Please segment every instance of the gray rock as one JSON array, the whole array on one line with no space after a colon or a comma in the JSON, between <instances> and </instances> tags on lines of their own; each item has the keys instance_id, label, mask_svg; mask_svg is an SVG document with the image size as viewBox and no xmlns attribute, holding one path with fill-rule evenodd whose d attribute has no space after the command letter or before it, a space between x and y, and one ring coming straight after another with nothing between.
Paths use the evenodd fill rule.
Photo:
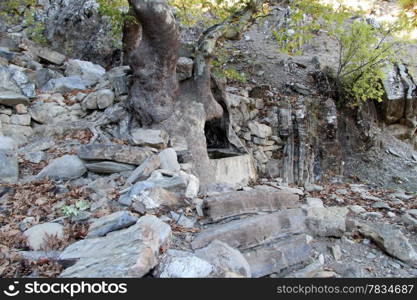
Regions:
<instances>
[{"instance_id":1,"label":"gray rock","mask_svg":"<svg viewBox=\"0 0 417 300\"><path fill-rule=\"evenodd\" d=\"M104 236L111 232L125 228L130 226L134 224L138 221L138 218L133 216L127 211L119 211L114 213L100 218L95 221L90 225L88 233L86 238L92 238Z\"/></svg>"},{"instance_id":2,"label":"gray rock","mask_svg":"<svg viewBox=\"0 0 417 300\"><path fill-rule=\"evenodd\" d=\"M13 107L18 104L22 104L29 105L30 103L29 99L25 96L24 95L13 92L5 91L0 91L0 104Z\"/></svg>"},{"instance_id":3,"label":"gray rock","mask_svg":"<svg viewBox=\"0 0 417 300\"><path fill-rule=\"evenodd\" d=\"M169 210L174 208L179 205L180 201L179 197L164 189L160 187L155 186L141 191L141 192L132 196L132 206L135 211L142 213L149 212L153 212L155 213L165 208Z\"/></svg>"},{"instance_id":4,"label":"gray rock","mask_svg":"<svg viewBox=\"0 0 417 300\"><path fill-rule=\"evenodd\" d=\"M114 161L127 164L138 165L142 164L145 160L153 154L153 152L140 147L136 147L114 144L94 144L90 145L83 145L78 149L77 153L80 158L84 160L91 161L100 161L105 160L110 161Z\"/></svg>"},{"instance_id":5,"label":"gray rock","mask_svg":"<svg viewBox=\"0 0 417 300\"><path fill-rule=\"evenodd\" d=\"M127 171L131 171L135 169L135 166L133 165L115 162L108 161L104 161L102 162L86 163L86 168L90 171L95 173L104 174L110 174L123 172Z\"/></svg>"},{"instance_id":6,"label":"gray rock","mask_svg":"<svg viewBox=\"0 0 417 300\"><path fill-rule=\"evenodd\" d=\"M39 101L35 103L29 108L29 113L33 120L42 124L52 124L56 122L57 121L57 117L66 113L68 113L68 110L64 107L60 106L58 103L54 102L48 102L44 103L44 102Z\"/></svg>"},{"instance_id":7,"label":"gray rock","mask_svg":"<svg viewBox=\"0 0 417 300\"><path fill-rule=\"evenodd\" d=\"M40 250L49 250L44 248L46 245L46 240L48 236L52 237L56 236L59 240L64 238L64 227L57 223L42 223L44 224L39 224L32 227L25 231L23 235L27 238L27 243L30 248L35 251Z\"/></svg>"},{"instance_id":8,"label":"gray rock","mask_svg":"<svg viewBox=\"0 0 417 300\"><path fill-rule=\"evenodd\" d=\"M12 115L10 118L10 123L14 125L29 126L30 126L31 122L31 116L28 114L24 114L20 115Z\"/></svg>"},{"instance_id":9,"label":"gray rock","mask_svg":"<svg viewBox=\"0 0 417 300\"><path fill-rule=\"evenodd\" d=\"M216 159L210 159L210 162L213 167L215 174L214 182L233 184L231 185L247 186L251 181L255 181L257 177L255 166L252 158L250 154L246 155L241 155L237 156L227 157Z\"/></svg>"},{"instance_id":10,"label":"gray rock","mask_svg":"<svg viewBox=\"0 0 417 300\"><path fill-rule=\"evenodd\" d=\"M166 249L171 243L171 227L157 218L158 217L148 215L140 218L136 224L125 229L107 234L105 237L92 238L79 241L67 247L60 256L60 261L65 264L75 264L61 272L60 277L70 277L111 278L118 277L122 278L131 277L141 277L145 275L157 265L160 249Z\"/></svg>"},{"instance_id":11,"label":"gray rock","mask_svg":"<svg viewBox=\"0 0 417 300\"><path fill-rule=\"evenodd\" d=\"M67 93L71 92L75 90L85 90L87 87L86 83L78 76L73 76L71 77L63 77L49 80L46 85L42 88L42 92L56 92L64 94Z\"/></svg>"},{"instance_id":12,"label":"gray rock","mask_svg":"<svg viewBox=\"0 0 417 300\"><path fill-rule=\"evenodd\" d=\"M8 151L0 150L0 183L16 183L18 179L19 174L18 159L16 153L12 151Z\"/></svg>"},{"instance_id":13,"label":"gray rock","mask_svg":"<svg viewBox=\"0 0 417 300\"><path fill-rule=\"evenodd\" d=\"M35 74L34 78L36 87L39 89L40 89L46 85L51 79L56 79L64 76L61 75L61 74L56 71L47 68L43 68L41 69L36 71Z\"/></svg>"},{"instance_id":14,"label":"gray rock","mask_svg":"<svg viewBox=\"0 0 417 300\"><path fill-rule=\"evenodd\" d=\"M397 229L393 226L389 224L367 224L361 223L357 225L357 226L360 233L365 237L373 241L383 250L389 254L403 261L414 265L417 264L417 254L407 238L403 235L401 231Z\"/></svg>"},{"instance_id":15,"label":"gray rock","mask_svg":"<svg viewBox=\"0 0 417 300\"><path fill-rule=\"evenodd\" d=\"M324 207L323 202L320 198L314 198L308 197L307 199L306 197L306 202L308 207L311 208L315 207L322 208Z\"/></svg>"},{"instance_id":16,"label":"gray rock","mask_svg":"<svg viewBox=\"0 0 417 300\"><path fill-rule=\"evenodd\" d=\"M252 277L257 278L266 276L275 273L281 273L293 266L309 261L311 249L306 240L306 236L302 234L292 237L287 238L279 242L245 252L244 255L250 266L252 274Z\"/></svg>"},{"instance_id":17,"label":"gray rock","mask_svg":"<svg viewBox=\"0 0 417 300\"><path fill-rule=\"evenodd\" d=\"M373 208L382 209L392 210L391 209L391 208L387 203L380 201L381 202L377 202L373 204L372 205Z\"/></svg>"},{"instance_id":18,"label":"gray rock","mask_svg":"<svg viewBox=\"0 0 417 300\"><path fill-rule=\"evenodd\" d=\"M178 214L172 211L171 210L170 215L172 220L178 225L184 228L195 228L195 224L197 221L195 217L188 217L181 213L182 214Z\"/></svg>"},{"instance_id":19,"label":"gray rock","mask_svg":"<svg viewBox=\"0 0 417 300\"><path fill-rule=\"evenodd\" d=\"M407 213L413 216L413 217L417 218L417 209L411 209L406 211L408 212Z\"/></svg>"},{"instance_id":20,"label":"gray rock","mask_svg":"<svg viewBox=\"0 0 417 300\"><path fill-rule=\"evenodd\" d=\"M220 195L236 191L237 188L236 185L227 183L215 182L216 183L211 183L201 186L200 185L199 195L202 196L206 196L208 197Z\"/></svg>"},{"instance_id":21,"label":"gray rock","mask_svg":"<svg viewBox=\"0 0 417 300\"><path fill-rule=\"evenodd\" d=\"M65 63L66 68L65 73L67 77L74 76L80 76L83 81L90 86L95 84L104 76L106 72L104 68L99 65L92 63L88 61L84 61L76 59L72 59Z\"/></svg>"},{"instance_id":22,"label":"gray rock","mask_svg":"<svg viewBox=\"0 0 417 300\"><path fill-rule=\"evenodd\" d=\"M139 129L132 130L131 135L133 144L139 146L148 146L153 147L158 149L162 149L166 148L167 144L168 144L169 138L168 134L163 130L147 129L137 128Z\"/></svg>"},{"instance_id":23,"label":"gray rock","mask_svg":"<svg viewBox=\"0 0 417 300\"><path fill-rule=\"evenodd\" d=\"M168 250L166 254L154 272L154 276L161 278L207 278L212 277L212 274L216 271L213 265L189 252L176 250Z\"/></svg>"},{"instance_id":24,"label":"gray rock","mask_svg":"<svg viewBox=\"0 0 417 300\"><path fill-rule=\"evenodd\" d=\"M0 93L7 92L14 94L21 94L22 92L18 85L16 83L12 78L12 74L10 69L6 66L4 66L0 64Z\"/></svg>"},{"instance_id":25,"label":"gray rock","mask_svg":"<svg viewBox=\"0 0 417 300\"><path fill-rule=\"evenodd\" d=\"M0 136L0 151L13 151L13 152L17 150L17 144L12 138L3 136Z\"/></svg>"},{"instance_id":26,"label":"gray rock","mask_svg":"<svg viewBox=\"0 0 417 300\"><path fill-rule=\"evenodd\" d=\"M203 260L208 262L219 269L223 269L225 272L229 272L241 275L239 276L250 278L252 273L249 264L245 258L240 251L231 247L227 244L221 241L215 240L206 247L195 251L195 255Z\"/></svg>"},{"instance_id":27,"label":"gray rock","mask_svg":"<svg viewBox=\"0 0 417 300\"><path fill-rule=\"evenodd\" d=\"M355 214L357 214L355 215L361 214L366 212L366 209L361 206L357 205L351 205L353 206L349 206L349 210Z\"/></svg>"},{"instance_id":28,"label":"gray rock","mask_svg":"<svg viewBox=\"0 0 417 300\"><path fill-rule=\"evenodd\" d=\"M25 159L30 162L36 164L40 163L42 161L46 160L47 156L45 152L41 151L36 151L38 152L28 152L24 154Z\"/></svg>"},{"instance_id":29,"label":"gray rock","mask_svg":"<svg viewBox=\"0 0 417 300\"><path fill-rule=\"evenodd\" d=\"M32 54L49 62L58 65L62 65L64 62L66 58L65 56L55 51L45 47L40 46L26 39L25 38L19 46L21 48L28 51Z\"/></svg>"},{"instance_id":30,"label":"gray rock","mask_svg":"<svg viewBox=\"0 0 417 300\"><path fill-rule=\"evenodd\" d=\"M126 186L128 186L142 180L146 180L152 173L154 171L160 167L160 159L158 155L153 155L148 158L138 167L133 171L126 181Z\"/></svg>"},{"instance_id":31,"label":"gray rock","mask_svg":"<svg viewBox=\"0 0 417 300\"><path fill-rule=\"evenodd\" d=\"M255 121L252 121L248 123L248 126L251 132L251 134L261 138L266 138L271 136L272 134L272 128L266 125L262 124L259 123Z\"/></svg>"},{"instance_id":32,"label":"gray rock","mask_svg":"<svg viewBox=\"0 0 417 300\"><path fill-rule=\"evenodd\" d=\"M9 124L3 124L3 126L2 130L4 135L12 138L20 145L24 144L29 140L27 139L33 135L33 130L32 128L28 126L24 126Z\"/></svg>"},{"instance_id":33,"label":"gray rock","mask_svg":"<svg viewBox=\"0 0 417 300\"><path fill-rule=\"evenodd\" d=\"M203 230L199 234L193 241L191 245L193 249L196 249L204 247L216 239L224 242L231 246L242 250L265 244L281 237L303 232L305 229L305 217L301 210L297 209L284 210L267 215L262 215L244 219L232 221L226 224L216 225Z\"/></svg>"},{"instance_id":34,"label":"gray rock","mask_svg":"<svg viewBox=\"0 0 417 300\"><path fill-rule=\"evenodd\" d=\"M211 220L216 221L230 217L247 214L252 214L260 212L271 212L283 209L294 208L298 206L299 197L296 195L282 191L272 189L270 190L255 190L248 191L242 191L227 193L222 195L205 198L207 213Z\"/></svg>"},{"instance_id":35,"label":"gray rock","mask_svg":"<svg viewBox=\"0 0 417 300\"><path fill-rule=\"evenodd\" d=\"M81 177L87 170L85 166L83 161L79 159L76 155L65 155L61 157L56 159L51 162L43 169L40 172L37 176L37 178L42 178L47 177L53 179L64 180L75 179Z\"/></svg>"},{"instance_id":36,"label":"gray rock","mask_svg":"<svg viewBox=\"0 0 417 300\"><path fill-rule=\"evenodd\" d=\"M306 223L308 227L312 232L314 234L318 236L341 237L345 233L346 229L346 216L349 210L345 207L329 207L327 208L311 208L307 210L307 216Z\"/></svg>"},{"instance_id":37,"label":"gray rock","mask_svg":"<svg viewBox=\"0 0 417 300\"><path fill-rule=\"evenodd\" d=\"M161 166L161 168L167 170L177 172L179 172L181 168L179 164L177 158L177 154L174 148L169 148L160 152L159 155Z\"/></svg>"},{"instance_id":38,"label":"gray rock","mask_svg":"<svg viewBox=\"0 0 417 300\"><path fill-rule=\"evenodd\" d=\"M194 62L192 59L185 57L181 57L178 59L177 66L177 77L179 81L182 81L192 77L193 68Z\"/></svg>"},{"instance_id":39,"label":"gray rock","mask_svg":"<svg viewBox=\"0 0 417 300\"><path fill-rule=\"evenodd\" d=\"M84 99L82 103L82 107L84 107L84 109L88 109L92 110L97 109L104 109L112 105L113 105L115 96L113 92L111 90L107 89L104 89L97 91L90 94Z\"/></svg>"}]
</instances>

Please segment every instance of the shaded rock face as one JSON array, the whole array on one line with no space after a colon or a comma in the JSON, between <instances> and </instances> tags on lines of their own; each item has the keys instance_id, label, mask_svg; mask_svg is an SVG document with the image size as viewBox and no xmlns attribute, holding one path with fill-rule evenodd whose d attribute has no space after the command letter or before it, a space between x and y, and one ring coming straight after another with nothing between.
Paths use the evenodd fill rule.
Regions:
<instances>
[{"instance_id":1,"label":"shaded rock face","mask_svg":"<svg viewBox=\"0 0 417 300\"><path fill-rule=\"evenodd\" d=\"M116 39L112 36L110 24L98 14L98 4L93 0L74 0L70 1L66 0L58 0L45 4L42 10L39 10L38 19L45 22L45 35L51 48L67 54L72 57L94 62L104 66L109 66L120 60L120 52L116 47L114 40L121 40L121 38Z\"/></svg>"}]
</instances>

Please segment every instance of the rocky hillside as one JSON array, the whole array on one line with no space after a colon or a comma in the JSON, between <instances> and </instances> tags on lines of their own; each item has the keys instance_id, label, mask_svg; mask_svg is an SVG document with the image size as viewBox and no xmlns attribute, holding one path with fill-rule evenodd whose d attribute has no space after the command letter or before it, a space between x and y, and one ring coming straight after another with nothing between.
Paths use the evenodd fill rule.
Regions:
<instances>
[{"instance_id":1,"label":"rocky hillside","mask_svg":"<svg viewBox=\"0 0 417 300\"><path fill-rule=\"evenodd\" d=\"M292 57L279 53L272 37L273 27L285 12L285 7L275 6L269 17L254 24L241 41L233 41L223 46L233 52L227 64L246 75L247 82L217 79L212 88L215 96L228 114L227 118L210 120L204 125L209 163L214 172L214 181L207 183L199 178L190 159L190 146L160 128L138 128L129 104L129 93L134 70L123 64L117 44L110 41L109 29L100 20L95 1L39 1L39 18L45 21L48 43L44 46L31 40L23 27L1 26L0 39L0 277L288 277L417 277L417 157L415 137L417 92L411 70L416 67L404 61L387 68L387 78L384 83L386 101L380 104L370 102L359 108L339 107L335 100L321 95L318 75L334 60L331 41L318 34L302 56ZM201 28L182 28L182 44L177 66L177 79L183 83L193 75L193 55L188 46L201 34ZM416 48L412 45L407 49L412 53ZM64 13L56 13L65 6Z\"/></svg>"}]
</instances>

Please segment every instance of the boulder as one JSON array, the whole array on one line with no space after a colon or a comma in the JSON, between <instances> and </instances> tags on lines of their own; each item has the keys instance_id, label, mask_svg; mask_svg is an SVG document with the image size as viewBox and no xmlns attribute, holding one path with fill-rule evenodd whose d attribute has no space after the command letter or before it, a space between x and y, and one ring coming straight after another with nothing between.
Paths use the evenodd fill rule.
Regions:
<instances>
[{"instance_id":1,"label":"boulder","mask_svg":"<svg viewBox=\"0 0 417 300\"><path fill-rule=\"evenodd\" d=\"M7 136L13 138L19 145L24 144L29 140L27 139L33 135L33 130L31 127L27 126L16 125L10 124L3 124L2 133L3 131L4 136Z\"/></svg>"},{"instance_id":2,"label":"boulder","mask_svg":"<svg viewBox=\"0 0 417 300\"><path fill-rule=\"evenodd\" d=\"M77 152L78 155L81 159L89 161L100 161L104 160L111 161L135 165L139 165L145 161L149 157L154 153L149 150L143 148L116 144L92 144L90 145L84 145L80 146Z\"/></svg>"},{"instance_id":3,"label":"boulder","mask_svg":"<svg viewBox=\"0 0 417 300\"><path fill-rule=\"evenodd\" d=\"M348 211L348 207L330 207L326 208L316 207L312 207L307 210L307 217L306 222L307 226L312 232L314 234L318 236L339 237L343 236L346 230L346 218Z\"/></svg>"},{"instance_id":4,"label":"boulder","mask_svg":"<svg viewBox=\"0 0 417 300\"><path fill-rule=\"evenodd\" d=\"M104 236L111 232L125 228L130 226L134 224L138 221L138 218L133 216L127 211L119 211L100 218L95 221L90 225L88 233L86 238L92 238Z\"/></svg>"},{"instance_id":5,"label":"boulder","mask_svg":"<svg viewBox=\"0 0 417 300\"><path fill-rule=\"evenodd\" d=\"M64 228L61 224L55 223L42 223L44 224L39 224L32 227L25 231L23 235L26 237L28 246L33 250L37 251L38 250L51 250L49 249L44 249L46 245L46 240L48 237L55 237L59 239L64 239Z\"/></svg>"},{"instance_id":6,"label":"boulder","mask_svg":"<svg viewBox=\"0 0 417 300\"><path fill-rule=\"evenodd\" d=\"M148 146L153 147L159 149L163 149L167 146L169 138L168 134L163 130L150 129L146 129L138 128L139 129L132 130L131 134L132 136L132 141L134 145L139 146Z\"/></svg>"},{"instance_id":7,"label":"boulder","mask_svg":"<svg viewBox=\"0 0 417 300\"><path fill-rule=\"evenodd\" d=\"M57 78L49 80L41 90L43 92L55 92L64 94L67 93L77 90L84 90L87 88L87 84L78 76L73 76L69 77L65 77Z\"/></svg>"},{"instance_id":8,"label":"boulder","mask_svg":"<svg viewBox=\"0 0 417 300\"><path fill-rule=\"evenodd\" d=\"M65 180L76 179L82 176L87 170L85 166L83 161L79 159L76 155L65 155L61 157L56 159L55 159L48 164L45 168L43 168L37 176L37 178L43 178L47 177L53 179L61 180Z\"/></svg>"},{"instance_id":9,"label":"boulder","mask_svg":"<svg viewBox=\"0 0 417 300\"><path fill-rule=\"evenodd\" d=\"M76 59L70 59L65 64L65 73L67 77L74 76L80 76L83 81L88 85L91 86L95 84L104 76L106 72L104 68L99 65L92 63L88 61L84 61Z\"/></svg>"},{"instance_id":10,"label":"boulder","mask_svg":"<svg viewBox=\"0 0 417 300\"><path fill-rule=\"evenodd\" d=\"M64 264L74 264L61 273L60 277L81 278L85 277L94 278L113 278L142 277L145 275L157 265L159 254L161 249L166 249L171 244L171 229L169 225L163 222L156 217L147 215L140 218L136 224L125 229L109 233L104 237L91 238L79 241L67 247L60 256L60 261Z\"/></svg>"}]
</instances>

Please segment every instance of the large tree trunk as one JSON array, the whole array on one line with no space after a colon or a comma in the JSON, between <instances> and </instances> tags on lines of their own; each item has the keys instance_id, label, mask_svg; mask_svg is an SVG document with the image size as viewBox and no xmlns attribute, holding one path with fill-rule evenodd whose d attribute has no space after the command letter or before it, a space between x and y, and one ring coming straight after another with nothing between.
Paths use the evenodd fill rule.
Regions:
<instances>
[{"instance_id":1,"label":"large tree trunk","mask_svg":"<svg viewBox=\"0 0 417 300\"><path fill-rule=\"evenodd\" d=\"M170 135L174 147L182 150L184 162L192 162L194 171L203 184L213 181L214 173L208 154L205 127L207 121L229 117L228 113L224 111L227 107L221 91L214 98L212 90L218 86L212 86L211 65L212 56L218 40L222 38L236 38L255 20L254 16L262 4L262 0L253 0L241 11L233 15L224 22L210 28L204 32L196 46L193 77L179 84L176 78L176 68L179 39L178 28L172 15L171 10L164 0L149 1L145 0L128 0L137 22L128 21L125 26L125 54L134 73L130 96L132 106L142 126L165 129ZM229 127L224 129L224 135L229 141L230 147L236 149L240 148L229 122L226 120L218 123Z\"/></svg>"}]
</instances>

